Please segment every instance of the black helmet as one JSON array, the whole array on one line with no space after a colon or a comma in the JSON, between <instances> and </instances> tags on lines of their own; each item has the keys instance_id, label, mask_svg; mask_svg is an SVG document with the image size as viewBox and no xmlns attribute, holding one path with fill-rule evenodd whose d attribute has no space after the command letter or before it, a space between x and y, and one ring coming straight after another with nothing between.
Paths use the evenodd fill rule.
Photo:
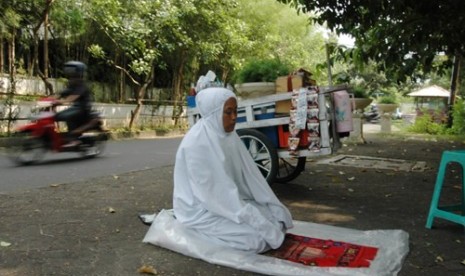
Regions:
<instances>
[{"instance_id":1,"label":"black helmet","mask_svg":"<svg viewBox=\"0 0 465 276\"><path fill-rule=\"evenodd\" d=\"M84 78L84 74L86 70L87 66L83 63L78 61L69 61L65 63L64 68L64 73L67 78Z\"/></svg>"}]
</instances>

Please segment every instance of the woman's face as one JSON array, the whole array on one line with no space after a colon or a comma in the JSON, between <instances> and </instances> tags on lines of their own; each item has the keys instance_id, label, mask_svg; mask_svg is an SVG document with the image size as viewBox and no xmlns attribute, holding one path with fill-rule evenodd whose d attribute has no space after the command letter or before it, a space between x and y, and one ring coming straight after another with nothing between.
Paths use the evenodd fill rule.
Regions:
<instances>
[{"instance_id":1,"label":"woman's face","mask_svg":"<svg viewBox=\"0 0 465 276\"><path fill-rule=\"evenodd\" d=\"M223 109L223 125L225 132L229 133L230 132L234 131L235 126L237 117L237 103L236 99L231 97L225 103Z\"/></svg>"}]
</instances>

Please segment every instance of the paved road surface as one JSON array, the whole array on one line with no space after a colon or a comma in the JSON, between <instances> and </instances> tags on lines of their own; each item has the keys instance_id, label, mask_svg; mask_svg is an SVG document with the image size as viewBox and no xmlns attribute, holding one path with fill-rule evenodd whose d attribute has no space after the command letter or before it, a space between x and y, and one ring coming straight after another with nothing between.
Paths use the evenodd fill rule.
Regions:
<instances>
[{"instance_id":1,"label":"paved road surface","mask_svg":"<svg viewBox=\"0 0 465 276\"><path fill-rule=\"evenodd\" d=\"M7 158L5 154L0 152L0 193L4 193L24 189L37 188L55 184L67 183L86 180L95 177L105 176L166 166L174 164L174 159L176 150L182 138L157 138L155 139L110 141L107 146L103 155L93 159L81 159L77 153L49 153L43 161L37 165L27 166L16 166Z\"/></svg>"}]
</instances>

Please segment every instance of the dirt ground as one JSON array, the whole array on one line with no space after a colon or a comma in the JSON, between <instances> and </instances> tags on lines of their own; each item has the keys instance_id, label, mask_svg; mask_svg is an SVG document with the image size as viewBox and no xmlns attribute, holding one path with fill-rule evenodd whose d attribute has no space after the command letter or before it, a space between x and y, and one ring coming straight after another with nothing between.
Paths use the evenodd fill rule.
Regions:
<instances>
[{"instance_id":1,"label":"dirt ground","mask_svg":"<svg viewBox=\"0 0 465 276\"><path fill-rule=\"evenodd\" d=\"M0 275L141 275L137 270L144 265L150 265L157 271L157 275L257 275L252 273L211 264L184 256L155 246L143 244L142 240L148 228L139 221L137 214L172 208L172 166L117 175L98 178L83 182L72 183L0 195ZM409 233L410 250L399 276L454 275L465 276L465 234L463 226L439 219L435 220L433 229L426 229L425 224L440 158L443 151L464 148L462 142L397 135L385 136L378 134L365 135L366 144L347 144L336 154L400 159L410 161L424 161L426 166L424 171L405 171L394 169L382 169L368 166L364 168L323 164L319 164L316 160L308 160L305 171L295 180L286 184L276 184L272 186L277 195L289 208L295 219L363 230L386 229L402 229ZM445 202L458 201L462 192L461 168L452 165L448 171L446 185L441 200Z\"/></svg>"}]
</instances>

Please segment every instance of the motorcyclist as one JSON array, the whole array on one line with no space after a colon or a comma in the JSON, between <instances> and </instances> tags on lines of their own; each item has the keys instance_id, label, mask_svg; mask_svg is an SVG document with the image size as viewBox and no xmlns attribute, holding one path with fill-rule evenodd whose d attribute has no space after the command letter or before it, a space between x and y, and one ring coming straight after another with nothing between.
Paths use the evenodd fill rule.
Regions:
<instances>
[{"instance_id":1,"label":"motorcyclist","mask_svg":"<svg viewBox=\"0 0 465 276\"><path fill-rule=\"evenodd\" d=\"M56 121L62 121L66 122L68 129L68 134L69 142L62 147L71 147L79 145L79 140L77 139L81 134L80 126L90 119L91 107L91 98L92 94L84 79L85 74L87 67L85 64L79 61L70 61L65 63L64 68L64 74L68 80L68 85L58 96L56 100L56 105L69 105L71 106L55 114Z\"/></svg>"},{"instance_id":2,"label":"motorcyclist","mask_svg":"<svg viewBox=\"0 0 465 276\"><path fill-rule=\"evenodd\" d=\"M376 104L371 104L369 108L369 111L365 112L364 113L363 115L367 122L374 122L380 119L380 115L378 111L378 106L377 108Z\"/></svg>"}]
</instances>

